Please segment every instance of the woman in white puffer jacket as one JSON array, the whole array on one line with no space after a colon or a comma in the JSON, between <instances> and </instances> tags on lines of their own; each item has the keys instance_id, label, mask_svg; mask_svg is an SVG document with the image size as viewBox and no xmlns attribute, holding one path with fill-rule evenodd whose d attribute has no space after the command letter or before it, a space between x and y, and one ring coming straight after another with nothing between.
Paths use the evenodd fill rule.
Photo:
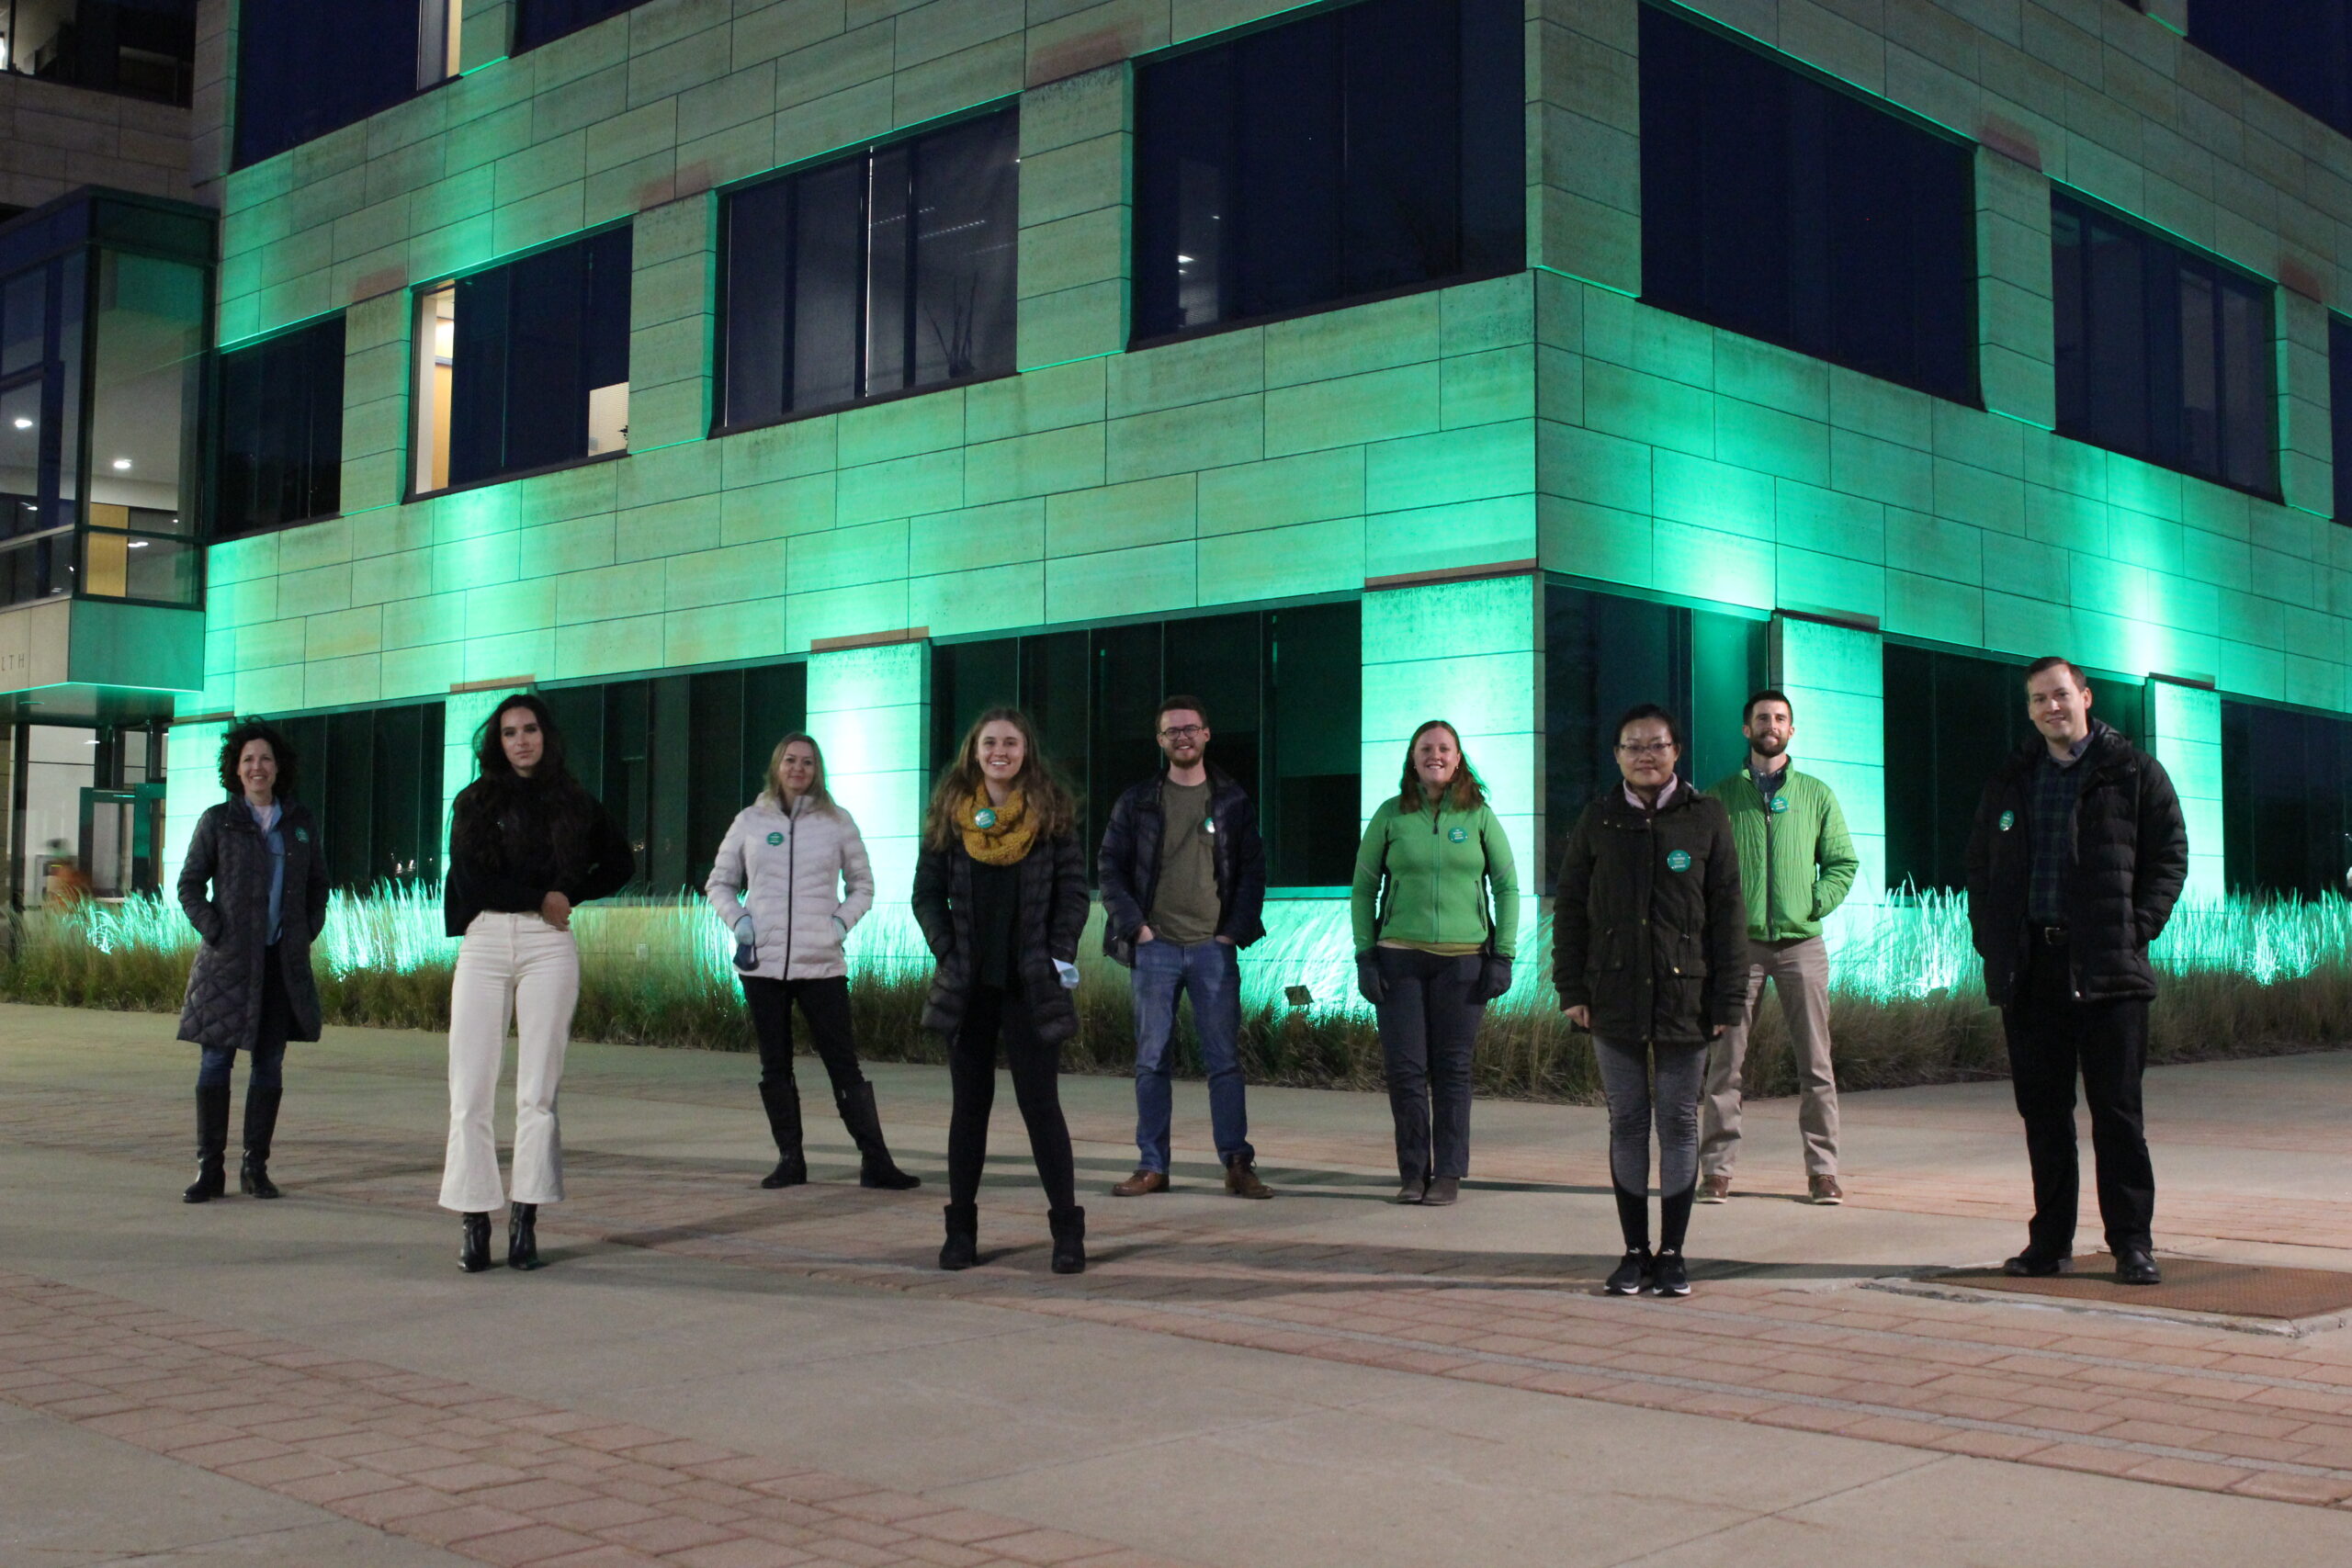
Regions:
<instances>
[{"instance_id":1,"label":"woman in white puffer jacket","mask_svg":"<svg viewBox=\"0 0 2352 1568\"><path fill-rule=\"evenodd\" d=\"M812 737L795 732L779 741L768 768L765 791L730 824L707 884L707 898L738 942L736 961L754 1030L762 1067L760 1091L781 1158L761 1185L771 1190L808 1181L798 1096L792 1066L791 1008L797 1000L831 1083L836 1106L861 1155L861 1186L902 1190L921 1183L894 1164L882 1135L872 1085L861 1074L854 1053L843 941L873 904L874 884L866 852L854 819L829 797L820 751Z\"/></svg>"}]
</instances>

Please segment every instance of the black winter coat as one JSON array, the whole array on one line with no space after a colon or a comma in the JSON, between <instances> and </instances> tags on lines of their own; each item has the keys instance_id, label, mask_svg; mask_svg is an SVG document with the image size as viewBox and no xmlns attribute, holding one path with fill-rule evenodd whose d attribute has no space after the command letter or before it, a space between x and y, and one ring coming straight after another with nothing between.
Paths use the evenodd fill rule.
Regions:
<instances>
[{"instance_id":1,"label":"black winter coat","mask_svg":"<svg viewBox=\"0 0 2352 1568\"><path fill-rule=\"evenodd\" d=\"M1104 954L1132 968L1139 927L1146 925L1156 890L1165 817L1160 793L1163 773L1128 788L1114 804L1098 856L1098 878L1104 911L1102 940ZM1212 765L1208 767L1212 855L1221 911L1216 934L1244 949L1263 936L1262 911L1265 886L1264 849L1252 801L1238 783Z\"/></svg>"},{"instance_id":2,"label":"black winter coat","mask_svg":"<svg viewBox=\"0 0 2352 1568\"><path fill-rule=\"evenodd\" d=\"M2073 769L2077 791L2070 838L2073 858L2064 881L2073 994L2081 1001L2153 998L2156 981L2146 946L2162 931L2185 885L2188 860L2188 834L2177 793L2162 765L2104 723L2095 723L2090 744ZM2032 849L2030 784L2048 747L2039 735L2017 750L1981 796L1966 858L1970 919L1974 947L1984 960L1985 994L1996 1006L2007 1003L2027 959Z\"/></svg>"},{"instance_id":3,"label":"black winter coat","mask_svg":"<svg viewBox=\"0 0 2352 1568\"><path fill-rule=\"evenodd\" d=\"M206 810L196 828L176 888L181 906L202 940L189 975L177 1038L212 1048L250 1049L260 1028L272 856L243 798L232 798ZM302 805L282 799L279 828L286 854L281 896L279 956L291 1021L288 1039L311 1043L320 1037L321 1011L309 951L325 919L329 886L314 819Z\"/></svg>"},{"instance_id":4,"label":"black winter coat","mask_svg":"<svg viewBox=\"0 0 2352 1568\"><path fill-rule=\"evenodd\" d=\"M1621 787L1612 787L1588 806L1572 832L1556 883L1554 922L1555 981L1563 1007L1588 1006L1596 1036L1631 1043L1705 1043L1715 1025L1737 1022L1746 1005L1747 914L1728 813L1722 802L1682 783L1658 812L1646 813L1629 804Z\"/></svg>"},{"instance_id":5,"label":"black winter coat","mask_svg":"<svg viewBox=\"0 0 2352 1568\"><path fill-rule=\"evenodd\" d=\"M1073 963L1091 904L1084 878L1083 852L1074 832L1038 841L1017 865L1019 875L1018 928L1014 933L1013 957L1040 1039L1057 1044L1077 1033L1078 1019L1072 995L1061 985L1053 962ZM923 1027L951 1039L959 1028L974 985L971 958L976 950L971 920L973 861L959 840L946 851L925 846L920 853L913 885L912 909L937 964L923 1012Z\"/></svg>"},{"instance_id":6,"label":"black winter coat","mask_svg":"<svg viewBox=\"0 0 2352 1568\"><path fill-rule=\"evenodd\" d=\"M462 939L475 916L482 912L537 913L548 891L560 891L574 907L611 896L628 884L635 872L634 848L608 809L592 798L583 842L570 863L561 863L545 822L514 810L502 829L503 862L479 858L464 848L478 836L467 829L492 800L480 779L461 792L453 806L450 863L445 885L445 933Z\"/></svg>"}]
</instances>

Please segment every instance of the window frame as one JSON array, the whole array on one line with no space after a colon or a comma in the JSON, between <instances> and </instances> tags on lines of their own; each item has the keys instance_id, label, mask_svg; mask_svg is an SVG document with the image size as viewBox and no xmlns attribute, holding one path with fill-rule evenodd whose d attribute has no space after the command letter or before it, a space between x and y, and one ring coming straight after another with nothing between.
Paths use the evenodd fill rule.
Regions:
<instances>
[{"instance_id":1,"label":"window frame","mask_svg":"<svg viewBox=\"0 0 2352 1568\"><path fill-rule=\"evenodd\" d=\"M1520 254L1512 265L1470 269L1442 277L1397 285L1254 315L1233 317L1146 336L1134 329L1136 269L1131 254L1125 298L1130 324L1124 352L1133 353L1249 329L1264 327L1347 309L1368 306L1442 289L1473 286L1536 269L1527 252L1528 224L1522 209ZM1129 59L1131 91L1130 130L1128 243L1133 253L1141 206L1139 179L1143 136L1139 118L1141 77L1148 69L1193 54L1233 45L1251 37L1357 7L1364 0L1316 0ZM1527 142L1522 130L1520 141L1521 189L1526 180ZM1523 82L1526 55L1522 33L1521 62Z\"/></svg>"},{"instance_id":2,"label":"window frame","mask_svg":"<svg viewBox=\"0 0 2352 1568\"><path fill-rule=\"evenodd\" d=\"M861 159L869 164L879 152L916 143L1000 113L1015 115L1014 243L1018 245L1020 187L1018 123L1023 94L1006 95L917 125L898 129L851 152L839 148L718 187L710 366L711 389L708 436L718 438L884 404L943 391L1012 378L1023 373L1018 350L1020 299L1017 250L1012 281L1015 346L1012 367L802 408L790 408L773 418L736 423L728 422L729 323L734 288L729 259L734 200L745 194ZM861 292L861 318L866 304Z\"/></svg>"},{"instance_id":3,"label":"window frame","mask_svg":"<svg viewBox=\"0 0 2352 1568\"><path fill-rule=\"evenodd\" d=\"M222 529L219 504L225 375L229 358L318 328L330 320L342 320L345 330L345 374L347 390L348 308L326 311L225 347L212 348L204 379L203 434L205 460L200 487L200 536L206 544L253 537L317 522L334 521L345 515L338 478L337 504L333 510L268 525L233 530ZM343 432L339 423L336 436L336 467L342 466Z\"/></svg>"}]
</instances>

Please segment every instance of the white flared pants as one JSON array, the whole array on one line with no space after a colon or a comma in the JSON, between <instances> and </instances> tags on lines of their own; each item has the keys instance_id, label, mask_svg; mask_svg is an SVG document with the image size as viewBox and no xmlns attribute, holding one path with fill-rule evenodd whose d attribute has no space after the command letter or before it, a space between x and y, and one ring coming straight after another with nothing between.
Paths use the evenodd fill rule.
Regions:
<instances>
[{"instance_id":1,"label":"white flared pants","mask_svg":"<svg viewBox=\"0 0 2352 1568\"><path fill-rule=\"evenodd\" d=\"M537 914L484 912L473 919L461 942L453 981L449 1038L450 1116L440 1207L460 1213L491 1213L504 1207L492 1115L510 1020L517 1033L513 1183L514 1201L534 1204L559 1201L563 1196L558 1096L579 987L579 955L572 933L553 928Z\"/></svg>"}]
</instances>

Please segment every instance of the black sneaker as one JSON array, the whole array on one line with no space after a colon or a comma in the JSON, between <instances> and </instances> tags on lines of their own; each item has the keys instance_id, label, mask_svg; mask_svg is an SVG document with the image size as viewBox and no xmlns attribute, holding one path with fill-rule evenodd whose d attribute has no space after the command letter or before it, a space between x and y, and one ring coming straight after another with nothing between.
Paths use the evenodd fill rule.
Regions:
<instances>
[{"instance_id":1,"label":"black sneaker","mask_svg":"<svg viewBox=\"0 0 2352 1568\"><path fill-rule=\"evenodd\" d=\"M1647 1247L1627 1250L1618 1267L1608 1277L1604 1284L1605 1292L1616 1296L1636 1295L1652 1275L1654 1265L1652 1255Z\"/></svg>"},{"instance_id":2,"label":"black sneaker","mask_svg":"<svg viewBox=\"0 0 2352 1568\"><path fill-rule=\"evenodd\" d=\"M1651 1293L1662 1297L1687 1297L1690 1292L1683 1257L1679 1250L1662 1250L1656 1256L1649 1287Z\"/></svg>"}]
</instances>

